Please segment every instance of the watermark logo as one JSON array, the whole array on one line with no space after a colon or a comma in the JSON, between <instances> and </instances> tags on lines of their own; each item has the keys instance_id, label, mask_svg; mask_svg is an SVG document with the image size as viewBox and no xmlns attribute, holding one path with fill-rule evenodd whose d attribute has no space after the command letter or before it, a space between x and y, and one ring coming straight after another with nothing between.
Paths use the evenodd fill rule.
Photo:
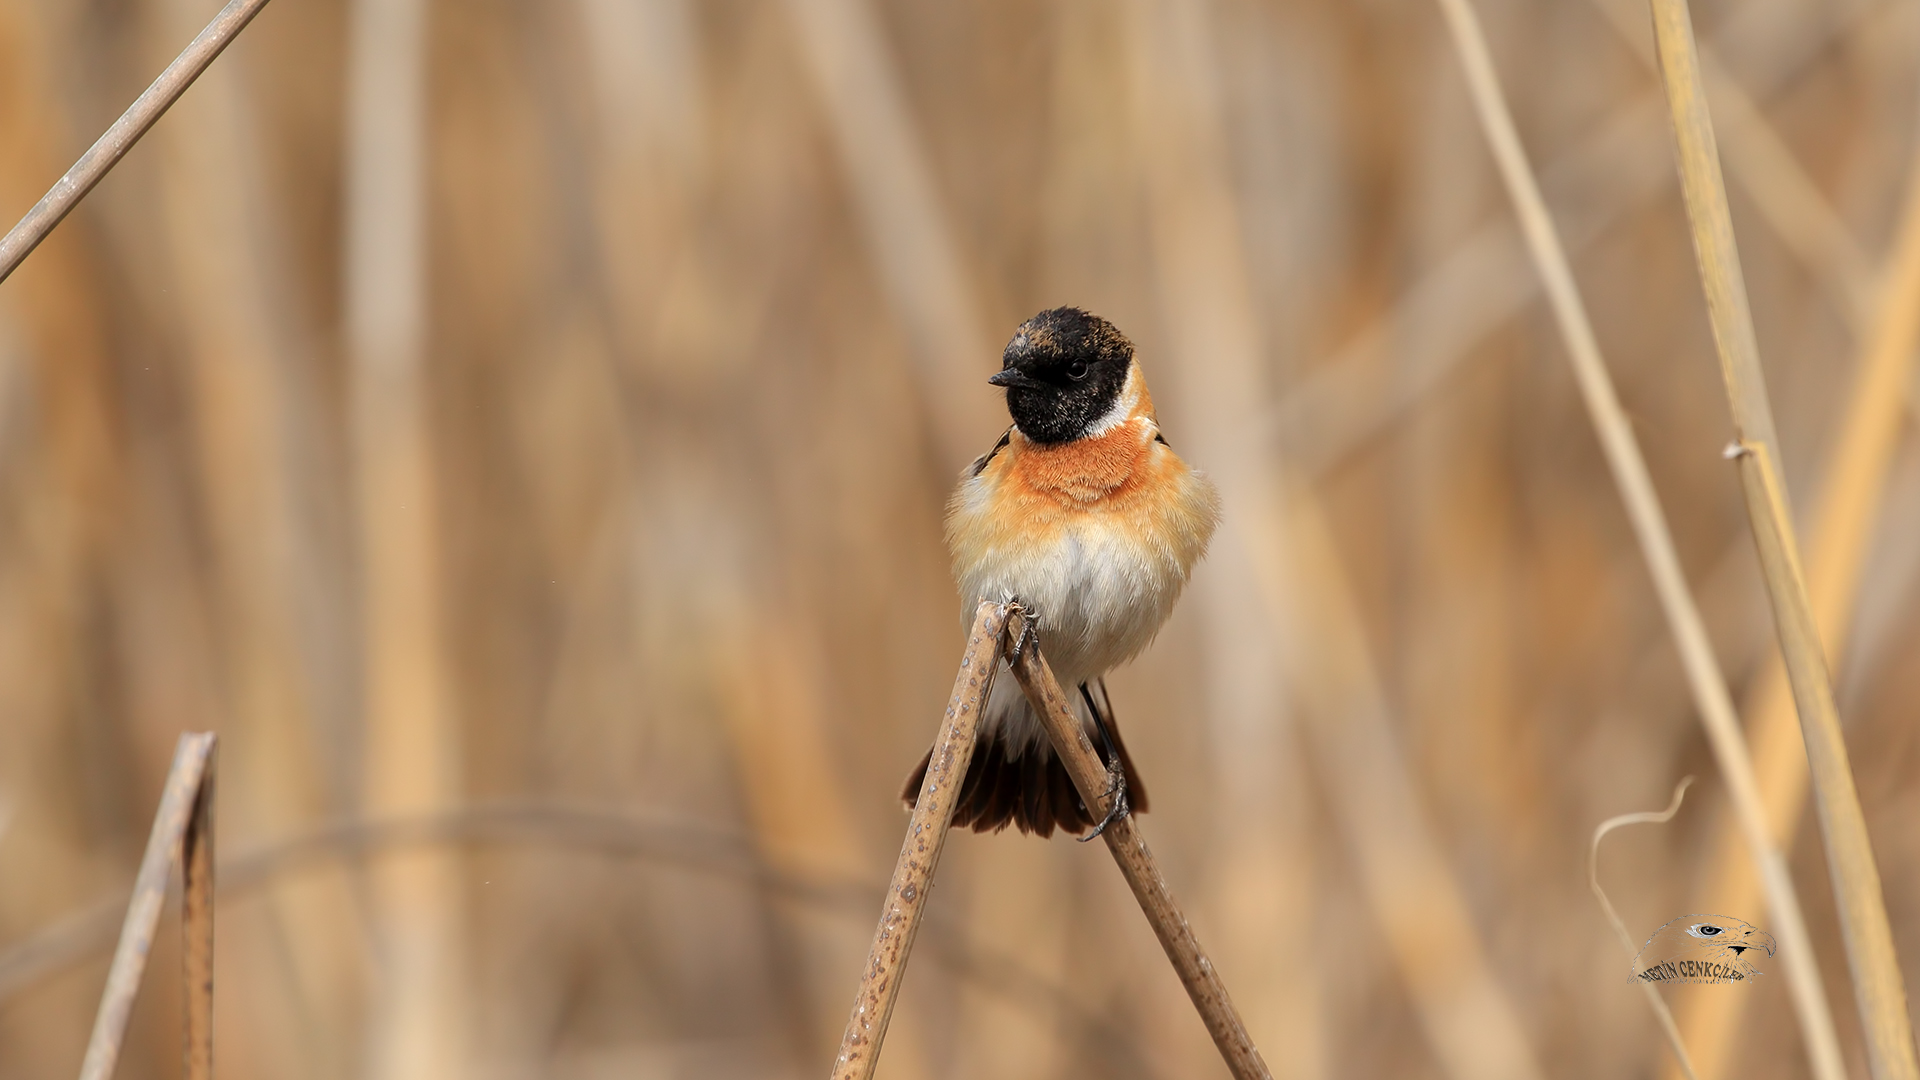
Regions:
<instances>
[{"instance_id":1,"label":"watermark logo","mask_svg":"<svg viewBox=\"0 0 1920 1080\"><path fill-rule=\"evenodd\" d=\"M1674 919L1657 929L1634 960L1633 975L1645 982L1673 982L1714 984L1745 982L1763 973L1754 964L1760 955L1772 956L1777 948L1773 936L1741 920L1715 915L1693 914Z\"/></svg>"}]
</instances>

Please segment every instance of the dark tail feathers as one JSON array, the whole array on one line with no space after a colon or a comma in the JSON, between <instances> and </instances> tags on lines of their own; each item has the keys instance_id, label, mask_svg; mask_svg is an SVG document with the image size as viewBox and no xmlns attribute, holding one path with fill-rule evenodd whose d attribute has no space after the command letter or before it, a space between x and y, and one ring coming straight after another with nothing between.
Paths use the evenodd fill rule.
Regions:
<instances>
[{"instance_id":1,"label":"dark tail feathers","mask_svg":"<svg viewBox=\"0 0 1920 1080\"><path fill-rule=\"evenodd\" d=\"M1046 741L1027 749L1019 758L1009 760L1005 743L998 736L983 736L976 747L960 793L952 827L994 833L1012 824L1022 832L1049 838L1057 827L1074 834L1093 828L1096 823L1083 804L1065 768ZM1133 812L1148 811L1148 795L1111 716L1104 720L1126 778L1128 799ZM930 765L931 749L907 779L901 797L909 808L914 806ZM1100 756L1110 769L1113 763L1096 730L1089 728L1088 734Z\"/></svg>"}]
</instances>

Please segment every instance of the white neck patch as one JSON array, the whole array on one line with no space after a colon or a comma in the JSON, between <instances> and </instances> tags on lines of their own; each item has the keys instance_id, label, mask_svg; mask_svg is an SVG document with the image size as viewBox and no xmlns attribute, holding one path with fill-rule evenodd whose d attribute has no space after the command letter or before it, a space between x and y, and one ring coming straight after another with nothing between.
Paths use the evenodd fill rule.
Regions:
<instances>
[{"instance_id":1,"label":"white neck patch","mask_svg":"<svg viewBox=\"0 0 1920 1080\"><path fill-rule=\"evenodd\" d=\"M1140 378L1137 366L1130 364L1128 374L1121 393L1107 412L1090 426L1083 437L1090 438L1106 435L1127 422L1140 401Z\"/></svg>"}]
</instances>

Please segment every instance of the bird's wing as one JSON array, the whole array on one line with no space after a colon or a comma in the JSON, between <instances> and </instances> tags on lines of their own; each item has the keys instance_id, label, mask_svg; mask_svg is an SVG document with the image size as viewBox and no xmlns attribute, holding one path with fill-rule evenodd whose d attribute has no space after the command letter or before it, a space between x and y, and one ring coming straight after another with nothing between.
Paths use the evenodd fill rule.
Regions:
<instances>
[{"instance_id":1,"label":"bird's wing","mask_svg":"<svg viewBox=\"0 0 1920 1080\"><path fill-rule=\"evenodd\" d=\"M992 448L984 455L976 459L969 468L967 475L970 478L979 476L998 453L1010 444L1013 427L1009 427Z\"/></svg>"}]
</instances>

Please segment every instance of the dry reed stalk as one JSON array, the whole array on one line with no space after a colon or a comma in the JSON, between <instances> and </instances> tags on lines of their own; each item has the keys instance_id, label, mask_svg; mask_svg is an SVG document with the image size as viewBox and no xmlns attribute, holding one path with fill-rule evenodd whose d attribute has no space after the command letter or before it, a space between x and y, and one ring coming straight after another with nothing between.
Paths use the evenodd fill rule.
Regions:
<instances>
[{"instance_id":1,"label":"dry reed stalk","mask_svg":"<svg viewBox=\"0 0 1920 1080\"><path fill-rule=\"evenodd\" d=\"M141 864L80 1073L81 1080L109 1080L115 1070L152 944L174 864L180 863L183 873L183 967L186 991L187 1080L210 1080L213 928L212 817L212 771L217 735L203 733L181 735Z\"/></svg>"},{"instance_id":2,"label":"dry reed stalk","mask_svg":"<svg viewBox=\"0 0 1920 1080\"><path fill-rule=\"evenodd\" d=\"M709 174L713 119L727 93L711 86L696 5L685 0L635 4L622 0L577 0L574 34L589 63L593 123L583 147L589 168L579 182L596 277L590 317L606 340L605 375L621 390L619 420L636 429L648 428L671 369L683 393L697 371L736 368L755 345L771 275L723 270L710 232L714 176ZM751 565L707 566L696 576L712 621L702 624L704 661L692 665L709 683L748 821L768 858L854 868L865 861L827 735L826 663L810 635L781 604L743 608L729 595L734 581L758 572ZM775 936L769 994L779 1002L779 1027L801 1061L816 1057L820 1041L842 1031L843 959L866 928L843 924L820 936L760 895L762 916ZM627 503L654 477L659 458L629 435L630 474L609 486L621 510L608 514L594 562L621 567L627 543L647 543L650 518ZM685 430L654 435L680 459L712 453L715 417L687 416ZM889 1072L908 1077L925 1074L910 1024L889 1043ZM568 607L616 609L621 593L582 578ZM734 517L721 531L754 532L738 504L722 499L713 510ZM570 637L570 652L583 652L599 644L592 634ZM545 62L557 71L576 61L556 48ZM641 579L626 595L648 595L654 584ZM549 123L564 127L570 120L558 108ZM675 566L664 573L687 579L689 568ZM669 699L655 698L653 709L671 712ZM526 1037L544 1039L535 1023Z\"/></svg>"},{"instance_id":3,"label":"dry reed stalk","mask_svg":"<svg viewBox=\"0 0 1920 1080\"><path fill-rule=\"evenodd\" d=\"M231 0L206 27L20 221L0 241L0 281L4 281L60 221L85 197L264 7L268 0Z\"/></svg>"},{"instance_id":4,"label":"dry reed stalk","mask_svg":"<svg viewBox=\"0 0 1920 1080\"><path fill-rule=\"evenodd\" d=\"M1312 955L1316 878L1299 743L1290 736L1286 680L1273 664L1279 621L1244 583L1256 573L1251 563L1277 542L1262 532L1263 515L1237 511L1260 503L1275 486L1276 455L1258 438L1270 360L1245 233L1246 209L1236 183L1226 81L1221 76L1220 11L1201 3L1138 0L1094 5L1122 36L1121 62L1130 93L1111 105L1131 131L1129 163L1144 180L1152 278L1163 316L1163 344L1141 355L1151 384L1185 407L1168 425L1177 444L1213 478L1228 510L1209 550L1210 570L1196 578L1192 593L1206 647L1197 661L1210 782L1207 810L1211 870L1190 898L1217 946L1243 959L1237 999L1280 1074L1309 1080L1325 1073L1324 978L1304 976L1292 958ZM1169 1041L1204 1054L1185 1026L1168 1031ZM1178 1018L1177 1001L1155 1014Z\"/></svg>"},{"instance_id":5,"label":"dry reed stalk","mask_svg":"<svg viewBox=\"0 0 1920 1080\"><path fill-rule=\"evenodd\" d=\"M945 471L955 471L979 452L980 432L997 428L990 396L978 393L979 371L990 370L998 350L982 330L982 305L939 193L925 145L915 125L897 68L869 0L787 0L786 6L823 106L859 222L888 298L917 359L915 370Z\"/></svg>"},{"instance_id":6,"label":"dry reed stalk","mask_svg":"<svg viewBox=\"0 0 1920 1080\"><path fill-rule=\"evenodd\" d=\"M297 275L272 185L255 68L240 55L205 73L149 147L158 167L158 209L168 268L150 305L179 314L186 393L191 394L196 472L206 514L212 625L219 635L221 701L211 706L229 734L227 802L236 820L271 835L304 820L348 813L353 717L349 586L337 456L330 453L324 392L293 282ZM235 955L261 953L275 959L258 967L260 983L231 992L246 1021L233 1025L229 1039L265 1039L275 1017L299 1035L297 1055L327 1071L345 1071L349 1059L332 1031L353 1030L354 997L365 981L354 879L332 874L279 887ZM204 3L166 0L160 24L188 34L204 18Z\"/></svg>"},{"instance_id":7,"label":"dry reed stalk","mask_svg":"<svg viewBox=\"0 0 1920 1080\"><path fill-rule=\"evenodd\" d=\"M1814 1075L1822 1080L1844 1080L1845 1073L1831 1011L1824 994L1799 899L1768 825L1751 759L1727 685L1684 574L1670 529L1627 415L1620 404L1571 269L1514 126L1475 11L1468 0L1439 0L1464 68L1481 125L1500 170L1546 291L1591 419L1633 527L1682 660L1692 694L1742 828L1747 850L1760 869L1779 936L1787 943L1784 955L1792 996Z\"/></svg>"},{"instance_id":8,"label":"dry reed stalk","mask_svg":"<svg viewBox=\"0 0 1920 1080\"><path fill-rule=\"evenodd\" d=\"M829 866L799 867L766 858L753 836L679 817L646 815L576 805L513 801L474 804L450 811L407 819L341 821L312 827L224 858L218 866L219 897L228 905L283 878L309 872L323 862L375 857L413 846L515 844L542 851L561 850L637 861L732 880L765 892L771 898L849 918L870 916L872 894L883 886ZM1042 1008L1079 1028L1086 1044L1103 1046L1116 1061L1138 1064L1142 1054L1119 1018L1080 1005L1069 989L1034 969L1023 954L1005 947L985 948L960 933L948 919L930 918L916 944L923 954L1024 1009ZM0 1003L6 1003L33 985L78 966L112 946L124 903L111 899L0 949Z\"/></svg>"},{"instance_id":9,"label":"dry reed stalk","mask_svg":"<svg viewBox=\"0 0 1920 1080\"><path fill-rule=\"evenodd\" d=\"M784 11L838 159L840 176L859 232L891 314L907 340L909 371L930 436L925 435L940 475L953 475L1006 423L993 394L984 391L984 376L997 365L998 345L984 330L985 304L962 236L954 228L924 133L914 114L900 63L873 0L785 0ZM915 1076L927 1070L928 1057L910 1037L920 1025L912 1025L896 1036L891 1069L912 1065Z\"/></svg>"},{"instance_id":10,"label":"dry reed stalk","mask_svg":"<svg viewBox=\"0 0 1920 1080\"><path fill-rule=\"evenodd\" d=\"M1750 196L1767 225L1814 275L1819 284L1833 293L1840 316L1856 333L1864 332L1873 310L1874 276L1872 263L1846 224L1753 99L1729 73L1710 44L1699 47L1701 69L1720 114L1728 171ZM1637 6L1630 0L1590 0L1623 43L1657 76L1657 59L1641 36Z\"/></svg>"},{"instance_id":11,"label":"dry reed stalk","mask_svg":"<svg viewBox=\"0 0 1920 1080\"><path fill-rule=\"evenodd\" d=\"M874 1074L889 1021L903 980L906 964L930 897L934 874L974 750L979 717L999 667L998 656L1010 622L1008 606L984 601L977 609L959 671L892 878L854 1004L831 1074L834 1080L866 1080Z\"/></svg>"},{"instance_id":12,"label":"dry reed stalk","mask_svg":"<svg viewBox=\"0 0 1920 1080\"><path fill-rule=\"evenodd\" d=\"M438 483L426 366L427 4L422 0L356 0L349 10L343 306L350 381L351 439L362 576L365 803L369 813L387 815L437 809L459 802L464 763L444 638ZM448 1080L466 1075L466 981L459 970L465 915L459 853L426 849L381 863L370 876L380 981L368 1001L367 1074L375 1080Z\"/></svg>"},{"instance_id":13,"label":"dry reed stalk","mask_svg":"<svg viewBox=\"0 0 1920 1080\"><path fill-rule=\"evenodd\" d=\"M1206 956L1174 898L1131 814L1111 822L1101 834L1235 1080L1272 1080L1213 964ZM1111 778L1034 640L1015 650L1030 628L1026 614L1015 608L1008 626L1008 662L1092 816L1104 818L1112 806Z\"/></svg>"},{"instance_id":14,"label":"dry reed stalk","mask_svg":"<svg viewBox=\"0 0 1920 1080\"><path fill-rule=\"evenodd\" d=\"M1801 568L1786 490L1777 468L1778 445L1746 295L1686 0L1650 0L1663 77L1670 102L1683 192L1737 439L1733 451L1807 751L1842 929L1873 1074L1879 1080L1912 1080L1920 1075L1903 985L1877 870L1839 724L1823 646Z\"/></svg>"},{"instance_id":15,"label":"dry reed stalk","mask_svg":"<svg viewBox=\"0 0 1920 1080\"><path fill-rule=\"evenodd\" d=\"M983 306L962 239L956 233L893 49L872 0L789 0L781 6L838 160L841 182L889 311L906 339L908 366L930 437L938 473L951 476L982 450L983 433L999 431L1006 421L994 409L994 395L982 392L985 374L994 368L999 350L983 329ZM911 1077L929 1073L930 1062L913 1025L896 1036L891 1067Z\"/></svg>"},{"instance_id":16,"label":"dry reed stalk","mask_svg":"<svg viewBox=\"0 0 1920 1080\"><path fill-rule=\"evenodd\" d=\"M1353 596L1329 584L1344 575L1330 545L1301 544L1293 530L1318 511L1312 491L1292 491L1285 463L1257 438L1264 363L1219 90L1210 77L1219 64L1201 8L1188 3L1135 4L1136 107L1148 142L1141 156L1149 193L1158 288L1171 328L1170 351L1179 391L1204 423L1193 432L1192 454L1218 479L1229 512L1216 545L1218 591L1206 599L1227 612L1208 613L1216 698L1239 707L1241 715L1215 719L1222 754L1242 758L1219 766L1216 797L1247 817L1274 814L1272 796L1258 792L1291 751L1272 731L1283 704L1281 684L1304 699L1301 711L1345 837L1362 869L1360 884L1437 1060L1455 1080L1538 1080L1539 1067L1516 1011L1493 973L1459 881L1439 847L1396 741ZM1244 848L1227 847L1229 860L1252 864L1273 859L1261 849L1290 839L1272 825L1263 837L1256 822L1228 821L1221 830ZM1314 1005L1306 992L1272 993L1268 1009ZM1248 684L1271 670L1275 651L1287 659L1273 685ZM1288 1071L1318 1066L1312 1050L1281 1064ZM1259 887L1255 875L1240 870L1235 887ZM1280 963L1289 950L1274 947L1266 962ZM1276 872L1303 872L1300 857ZM1296 515L1290 520L1280 504L1289 498Z\"/></svg>"},{"instance_id":17,"label":"dry reed stalk","mask_svg":"<svg viewBox=\"0 0 1920 1080\"><path fill-rule=\"evenodd\" d=\"M214 810L216 782L215 738L212 734L204 736L206 746L203 769L193 800L191 815L181 841L183 953L183 973L186 1080L213 1080L214 922L216 892Z\"/></svg>"},{"instance_id":18,"label":"dry reed stalk","mask_svg":"<svg viewBox=\"0 0 1920 1080\"><path fill-rule=\"evenodd\" d=\"M129 482L122 471L127 441L114 331L116 307L100 290L105 263L97 247L72 232L40 253L33 270L5 284L6 315L19 331L20 358L27 363L15 388L14 440L2 452L10 473L33 444L18 437L30 428L46 455L34 488L14 488L9 519L43 521L49 530L40 553L9 546L0 575L0 637L33 643L24 650L0 645L0 684L13 767L42 774L39 781L12 788L25 806L71 789L45 766L58 758L38 755L30 747L52 748L72 730L72 715L56 702L78 684L58 673L77 670L87 648L84 609L70 600L96 587L126 534ZM72 92L70 58L45 18L55 10L14 3L0 10L0 197L11 207L34 199L68 156L62 114ZM83 852L35 861L30 879L57 888L90 861ZM150 729L164 733L205 721L206 712L188 707L177 720ZM140 760L166 753L157 739L141 746ZM34 1040L50 1048L62 1035L48 1028Z\"/></svg>"},{"instance_id":19,"label":"dry reed stalk","mask_svg":"<svg viewBox=\"0 0 1920 1080\"><path fill-rule=\"evenodd\" d=\"M1845 653L1888 474L1895 455L1920 335L1920 158L1910 166L1907 194L1870 330L1857 359L1851 393L1838 428L1838 441L1827 462L1808 551L1806 586L1829 671L1837 670ZM1750 712L1757 773L1771 831L1781 844L1789 843L1805 806L1808 775L1791 686L1779 658L1771 656L1760 676ZM1746 995L1695 995L1682 1010L1682 1026L1696 1050L1701 1075L1711 1080L1731 1066L1729 1049L1749 1000ZM1710 860L1704 895L1729 910L1739 911L1755 890L1750 872L1722 839Z\"/></svg>"},{"instance_id":20,"label":"dry reed stalk","mask_svg":"<svg viewBox=\"0 0 1920 1080\"><path fill-rule=\"evenodd\" d=\"M1460 1080L1539 1080L1543 1075L1515 1006L1497 979L1475 924L1465 889L1434 832L1398 738L1339 545L1317 493L1296 477L1282 474L1286 489L1267 505L1242 511L1276 515L1262 530L1279 541L1258 563L1254 585L1275 613L1296 612L1282 637L1282 661L1301 699L1301 714L1337 825L1357 867L1362 892L1409 993L1424 1034L1445 1073Z\"/></svg>"},{"instance_id":21,"label":"dry reed stalk","mask_svg":"<svg viewBox=\"0 0 1920 1080\"><path fill-rule=\"evenodd\" d=\"M1540 285L1525 250L1503 218L1474 231L1395 302L1391 310L1351 336L1335 353L1312 366L1309 374L1269 411L1263 426L1294 453L1299 468L1320 477L1389 429L1438 387L1448 384L1472 355L1471 347L1534 300ZM1662 146L1655 166L1655 125L1664 114L1664 97L1656 90L1619 107L1593 127L1595 133L1539 170L1550 190L1558 177L1586 181L1603 170L1614 177L1605 189L1616 201L1567 224L1564 243L1576 255L1607 235L1615 224L1662 193L1671 181ZM1752 95L1759 96L1779 86L1854 23L1866 6L1858 5L1849 11L1821 10L1825 18L1796 28L1789 48L1762 35L1770 47L1760 50L1770 61L1749 75ZM1765 9L1751 6L1731 15L1716 40L1753 44L1748 20L1765 22ZM1390 348L1396 351L1398 381L1382 394L1372 373ZM1850 319L1856 309L1840 305Z\"/></svg>"},{"instance_id":22,"label":"dry reed stalk","mask_svg":"<svg viewBox=\"0 0 1920 1080\"><path fill-rule=\"evenodd\" d=\"M745 612L721 619L716 648L725 651L714 677L722 683L723 725L744 792L744 808L760 854L776 862L852 871L867 864L853 812L845 796L830 737L828 695L820 680L828 665L803 627L788 612L760 612L750 619ZM843 965L809 962L791 994L795 1030L805 1032L804 1045L813 1048L820 1033L837 1031L842 1020ZM889 1046L889 1075L897 1079L931 1074L917 1024L896 1031ZM829 941L819 941L808 956L828 951L843 960L864 928L847 925ZM807 937L794 926L795 939Z\"/></svg>"}]
</instances>

